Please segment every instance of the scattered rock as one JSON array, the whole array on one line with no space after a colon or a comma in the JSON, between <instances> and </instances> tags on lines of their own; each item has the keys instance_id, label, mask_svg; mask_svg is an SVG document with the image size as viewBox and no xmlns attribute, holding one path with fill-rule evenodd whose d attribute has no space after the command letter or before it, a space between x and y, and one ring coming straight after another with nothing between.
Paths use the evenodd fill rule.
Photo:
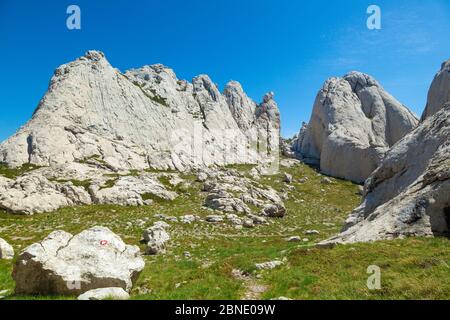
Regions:
<instances>
[{"instance_id":1,"label":"scattered rock","mask_svg":"<svg viewBox=\"0 0 450 320\"><path fill-rule=\"evenodd\" d=\"M326 177L324 177L321 181L322 184L332 184L333 182L330 178Z\"/></svg>"},{"instance_id":2,"label":"scattered rock","mask_svg":"<svg viewBox=\"0 0 450 320\"><path fill-rule=\"evenodd\" d=\"M278 260L274 260L274 261L267 262L256 264L255 265L256 269L261 270L270 270L280 266L284 263L283 262Z\"/></svg>"},{"instance_id":3,"label":"scattered rock","mask_svg":"<svg viewBox=\"0 0 450 320\"><path fill-rule=\"evenodd\" d=\"M5 239L0 238L0 259L11 260L14 258L14 251L13 247L4 240Z\"/></svg>"},{"instance_id":4,"label":"scattered rock","mask_svg":"<svg viewBox=\"0 0 450 320\"><path fill-rule=\"evenodd\" d=\"M279 300L277 301L287 301L294 300L283 296L280 297L271 299L271 300L275 301Z\"/></svg>"},{"instance_id":5,"label":"scattered rock","mask_svg":"<svg viewBox=\"0 0 450 320\"><path fill-rule=\"evenodd\" d=\"M156 228L159 228L166 229L170 227L171 226L167 223L163 221L158 221L156 222L152 225Z\"/></svg>"},{"instance_id":6,"label":"scattered rock","mask_svg":"<svg viewBox=\"0 0 450 320\"><path fill-rule=\"evenodd\" d=\"M210 215L205 218L205 221L212 223L218 223L223 222L224 218L223 216L217 215Z\"/></svg>"},{"instance_id":7,"label":"scattered rock","mask_svg":"<svg viewBox=\"0 0 450 320\"><path fill-rule=\"evenodd\" d=\"M209 208L227 213L237 212L244 213L251 213L251 211L247 205L240 199L232 197L230 194L225 191L217 191L219 192L210 193L207 197L205 201L205 206Z\"/></svg>"},{"instance_id":8,"label":"scattered rock","mask_svg":"<svg viewBox=\"0 0 450 320\"><path fill-rule=\"evenodd\" d=\"M248 228L254 228L255 226L253 220L249 219L245 219L243 222L243 227Z\"/></svg>"},{"instance_id":9,"label":"scattered rock","mask_svg":"<svg viewBox=\"0 0 450 320\"><path fill-rule=\"evenodd\" d=\"M301 242L302 240L302 238L298 236L294 236L287 238L287 241L290 242Z\"/></svg>"},{"instance_id":10,"label":"scattered rock","mask_svg":"<svg viewBox=\"0 0 450 320\"><path fill-rule=\"evenodd\" d=\"M289 173L284 173L284 176L283 181L287 183L292 183L293 179L292 175L288 174Z\"/></svg>"},{"instance_id":11,"label":"scattered rock","mask_svg":"<svg viewBox=\"0 0 450 320\"><path fill-rule=\"evenodd\" d=\"M122 288L116 287L114 288L103 288L90 290L78 296L77 300L127 300L130 298L129 294Z\"/></svg>"},{"instance_id":12,"label":"scattered rock","mask_svg":"<svg viewBox=\"0 0 450 320\"><path fill-rule=\"evenodd\" d=\"M283 205L276 203L278 204L275 204L267 205L263 210L262 214L265 216L271 217L280 218L284 217L286 213L286 210Z\"/></svg>"},{"instance_id":13,"label":"scattered rock","mask_svg":"<svg viewBox=\"0 0 450 320\"><path fill-rule=\"evenodd\" d=\"M146 254L150 255L154 255L164 253L166 246L166 242L170 240L170 236L165 229L164 225L156 224L151 227L145 230L143 234L143 242L147 244L146 250Z\"/></svg>"},{"instance_id":14,"label":"scattered rock","mask_svg":"<svg viewBox=\"0 0 450 320\"><path fill-rule=\"evenodd\" d=\"M187 224L191 224L195 222L197 220L195 216L193 215L183 215L185 216L181 216L180 219L181 223Z\"/></svg>"}]
</instances>

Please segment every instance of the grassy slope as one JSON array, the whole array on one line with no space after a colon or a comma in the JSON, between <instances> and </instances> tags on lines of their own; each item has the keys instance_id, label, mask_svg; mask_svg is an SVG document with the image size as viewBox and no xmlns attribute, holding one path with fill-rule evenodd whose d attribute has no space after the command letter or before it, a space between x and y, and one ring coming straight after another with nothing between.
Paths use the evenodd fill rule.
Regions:
<instances>
[{"instance_id":1,"label":"grassy slope","mask_svg":"<svg viewBox=\"0 0 450 320\"><path fill-rule=\"evenodd\" d=\"M356 186L348 182L337 180L331 185L320 184L321 177L309 167L301 165L293 168L282 168L280 172L290 172L296 180L309 177L307 184L293 183L295 190L290 192L290 200L285 201L289 215L282 219L276 219L269 225L252 229L236 230L229 224L214 225L201 222L191 225L171 223L170 233L172 237L166 255L145 258L147 264L131 294L134 299L239 299L247 295L249 288L247 281L266 287L266 291L259 297L268 299L284 296L295 299L450 299L450 255L448 239L412 239L337 247L330 250L320 250L312 247L313 243L338 232L349 211L360 202ZM127 243L137 244L144 228L157 221L153 214L160 213L175 216L190 214L205 216L211 213L201 207L205 195L199 192L200 185L190 176L185 176L193 184L188 188L175 188L182 195L173 202L157 201L152 207L126 208L115 206L89 206L63 209L51 214L42 214L29 217L14 216L0 211L0 236L14 245L16 252L48 235L52 230L61 229L74 233L95 225L107 226L122 237ZM0 261L0 291L7 289L9 299L34 298L13 296L14 281L10 277L12 262ZM366 286L367 277L366 270L369 265L379 265L382 271L382 289L378 291L369 291ZM255 270L254 263L286 258L285 264L277 269L263 272ZM262 182L280 191L284 186L281 173L277 176L263 178ZM237 280L232 275L233 268L248 272L250 281ZM310 239L308 243L287 243L284 238L295 235ZM315 236L305 235L305 230L315 229L321 232ZM184 251L189 251L191 256L186 259ZM38 297L48 299L53 297Z\"/></svg>"}]
</instances>

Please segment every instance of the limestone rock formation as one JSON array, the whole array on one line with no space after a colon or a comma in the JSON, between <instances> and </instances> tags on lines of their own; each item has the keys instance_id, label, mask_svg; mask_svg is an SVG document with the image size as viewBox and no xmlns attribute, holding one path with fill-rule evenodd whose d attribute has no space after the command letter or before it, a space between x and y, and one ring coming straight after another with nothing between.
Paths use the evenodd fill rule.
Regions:
<instances>
[{"instance_id":1,"label":"limestone rock formation","mask_svg":"<svg viewBox=\"0 0 450 320\"><path fill-rule=\"evenodd\" d=\"M349 217L342 233L322 243L322 245L372 241L409 236L423 236L444 235L449 236L450 226L450 103L446 103L435 115L426 118L423 123L393 147L387 154L381 165L373 172L366 182L363 202Z\"/></svg>"},{"instance_id":2,"label":"limestone rock formation","mask_svg":"<svg viewBox=\"0 0 450 320\"><path fill-rule=\"evenodd\" d=\"M441 69L436 75L430 87L428 94L428 98L426 107L424 112L422 116L422 120L424 120L428 117L434 115L446 102L450 101L450 59L443 63L442 64Z\"/></svg>"},{"instance_id":3,"label":"limestone rock formation","mask_svg":"<svg viewBox=\"0 0 450 320\"><path fill-rule=\"evenodd\" d=\"M129 292L144 266L144 261L137 246L130 246L125 244L120 237L103 227L93 227L74 236L64 231L55 231L42 241L26 248L20 255L13 269L13 277L16 283L15 294L42 294L77 295L93 289L117 287Z\"/></svg>"},{"instance_id":4,"label":"limestone rock formation","mask_svg":"<svg viewBox=\"0 0 450 320\"><path fill-rule=\"evenodd\" d=\"M377 168L387 151L417 125L418 121L410 111L384 90L378 82L368 75L357 72L352 72L341 78L332 78L327 80L317 96L309 125L304 125L293 146L298 156L306 162L319 165L322 172L328 175L358 182L362 182Z\"/></svg>"},{"instance_id":5,"label":"limestone rock formation","mask_svg":"<svg viewBox=\"0 0 450 320\"><path fill-rule=\"evenodd\" d=\"M0 164L13 168L32 164L41 168L12 180L0 175L0 208L15 213L30 214L53 211L64 206L95 203L105 204L138 205L150 204L152 199L144 199L147 194L170 200L178 195L167 190L145 171L173 169L183 171L214 165L243 164L256 164L269 167L278 160L280 121L279 111L271 92L265 95L260 106L247 97L238 81L230 81L222 94L207 75L201 75L193 79L192 83L178 79L172 70L162 65L147 66L122 73L112 67L101 52L89 51L85 56L59 67L51 80L49 88L29 122L19 129L17 133L0 145ZM108 175L116 178L105 179Z\"/></svg>"},{"instance_id":6,"label":"limestone rock formation","mask_svg":"<svg viewBox=\"0 0 450 320\"><path fill-rule=\"evenodd\" d=\"M248 98L237 82L229 82L223 95L207 75L201 75L193 79L192 83L178 79L172 70L162 65L147 66L122 73L112 67L101 52L89 51L86 55L57 69L47 92L34 113L33 118L14 135L0 146L0 162L15 167L30 163L41 166L84 161L95 158L102 165L113 170L124 169L144 169L148 168L185 170L194 167L216 164L255 163L268 161L267 153L275 151L279 137L279 111L271 93L266 95L261 105L257 105Z\"/></svg>"}]
</instances>

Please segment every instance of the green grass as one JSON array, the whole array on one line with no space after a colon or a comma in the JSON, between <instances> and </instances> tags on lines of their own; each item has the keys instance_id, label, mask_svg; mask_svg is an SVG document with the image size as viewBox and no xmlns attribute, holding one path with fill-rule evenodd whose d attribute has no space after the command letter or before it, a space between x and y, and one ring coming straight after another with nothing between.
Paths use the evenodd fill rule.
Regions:
<instances>
[{"instance_id":1,"label":"green grass","mask_svg":"<svg viewBox=\"0 0 450 320\"><path fill-rule=\"evenodd\" d=\"M338 232L348 214L361 200L357 193L357 185L333 178L333 184L320 184L322 176L308 166L300 165L291 168L281 168L280 173L274 176L261 178L260 183L288 193L289 199L284 201L289 214L284 219L270 219L271 223L251 229L237 230L227 222L216 224L197 222L191 225L170 222L169 234L171 238L165 255L145 257L146 265L132 292L132 299L239 299L245 296L249 289L249 283L232 277L232 269L239 269L249 274L249 282L266 286L267 290L259 298L268 299L284 296L294 299L450 299L450 261L449 240L445 238L427 239L415 238L366 244L339 246L328 250L314 248L314 244ZM59 229L75 233L96 225L106 226L119 235L128 243L138 245L143 231L157 221L155 214L164 214L177 217L188 214L207 216L212 212L202 207L206 194L199 191L202 185L193 175L184 175L185 182L173 188L164 176L159 180L167 187L179 193L179 197L173 201L156 201L152 206L138 207L123 207L111 205L86 206L62 209L53 213L30 216L16 216L0 211L0 236L12 244L17 252L29 245L42 239L54 230ZM59 299L63 297L18 297L13 295L14 282L10 277L13 261L0 261L0 290L9 289L8 299ZM382 289L378 291L368 291L366 284L367 277L366 270L369 265L378 265L382 272ZM255 270L255 264L275 259L286 261L282 266L273 270L259 271ZM291 173L295 178L290 191L283 182L283 172ZM285 238L297 235L308 238L309 242L289 243ZM313 236L304 233L310 229L316 229L321 233ZM233 167L245 173L250 167ZM308 176L308 182L301 184L297 180ZM184 256L184 251L189 251L190 258ZM136 223L146 219L144 224Z\"/></svg>"},{"instance_id":2,"label":"green grass","mask_svg":"<svg viewBox=\"0 0 450 320\"><path fill-rule=\"evenodd\" d=\"M92 180L74 180L76 179L69 180L51 179L48 180L59 183L64 183L71 182L74 186L78 187L82 187L87 191L89 191L89 188L92 182L90 181Z\"/></svg>"},{"instance_id":3,"label":"green grass","mask_svg":"<svg viewBox=\"0 0 450 320\"><path fill-rule=\"evenodd\" d=\"M25 164L20 167L16 168L10 168L4 164L0 164L0 175L1 175L7 178L14 179L26 173L40 168L40 166L38 166L31 164Z\"/></svg>"}]
</instances>

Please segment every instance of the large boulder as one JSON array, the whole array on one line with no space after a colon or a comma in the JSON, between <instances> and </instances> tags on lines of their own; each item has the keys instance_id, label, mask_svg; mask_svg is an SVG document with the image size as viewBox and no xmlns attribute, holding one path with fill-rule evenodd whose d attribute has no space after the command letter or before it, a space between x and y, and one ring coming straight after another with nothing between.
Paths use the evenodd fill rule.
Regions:
<instances>
[{"instance_id":1,"label":"large boulder","mask_svg":"<svg viewBox=\"0 0 450 320\"><path fill-rule=\"evenodd\" d=\"M87 291L100 288L117 287L129 292L144 267L144 261L137 246L126 245L118 236L105 227L93 227L74 236L64 231L55 231L43 240L28 247L21 253L13 269L13 277L16 283L15 294L32 294L78 295Z\"/></svg>"},{"instance_id":2,"label":"large boulder","mask_svg":"<svg viewBox=\"0 0 450 320\"><path fill-rule=\"evenodd\" d=\"M4 240L5 239L0 238L0 259L10 260L14 258L14 250L12 246Z\"/></svg>"},{"instance_id":3,"label":"large boulder","mask_svg":"<svg viewBox=\"0 0 450 320\"><path fill-rule=\"evenodd\" d=\"M431 117L427 117L422 124L393 147L387 154L384 160L368 179L365 186L363 202L349 217L342 233L322 243L322 245L372 241L411 236L417 236L450 235L450 103L446 104Z\"/></svg>"},{"instance_id":4,"label":"large boulder","mask_svg":"<svg viewBox=\"0 0 450 320\"><path fill-rule=\"evenodd\" d=\"M435 114L446 102L450 101L450 59L443 63L439 72L435 76L430 87L428 94L428 98L426 107L424 112L422 116L422 121Z\"/></svg>"},{"instance_id":5,"label":"large boulder","mask_svg":"<svg viewBox=\"0 0 450 320\"><path fill-rule=\"evenodd\" d=\"M303 127L293 145L296 152L305 162L319 165L322 172L328 175L358 182L362 182L378 167L387 151L398 141L418 125L418 121L414 114L384 90L378 82L368 75L357 72L352 72L341 78L332 78L327 80L317 96L309 124Z\"/></svg>"}]
</instances>

